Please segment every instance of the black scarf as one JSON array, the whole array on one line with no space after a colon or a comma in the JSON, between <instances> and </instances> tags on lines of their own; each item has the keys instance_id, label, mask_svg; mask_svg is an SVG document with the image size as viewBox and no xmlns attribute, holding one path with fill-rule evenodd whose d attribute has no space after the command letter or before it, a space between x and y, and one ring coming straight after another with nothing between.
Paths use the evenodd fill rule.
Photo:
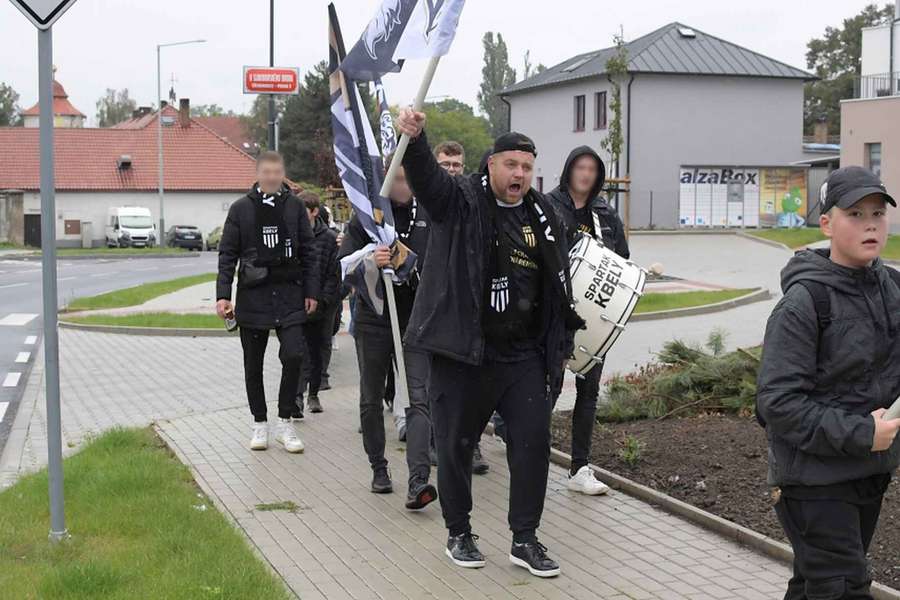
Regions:
<instances>
[{"instance_id":1,"label":"black scarf","mask_svg":"<svg viewBox=\"0 0 900 600\"><path fill-rule=\"evenodd\" d=\"M265 194L257 184L255 188L257 197L254 203L256 224L257 250L257 257L254 263L258 266L277 266L289 261L294 257L293 242L285 222L285 203L290 192L285 186L275 195Z\"/></svg>"}]
</instances>

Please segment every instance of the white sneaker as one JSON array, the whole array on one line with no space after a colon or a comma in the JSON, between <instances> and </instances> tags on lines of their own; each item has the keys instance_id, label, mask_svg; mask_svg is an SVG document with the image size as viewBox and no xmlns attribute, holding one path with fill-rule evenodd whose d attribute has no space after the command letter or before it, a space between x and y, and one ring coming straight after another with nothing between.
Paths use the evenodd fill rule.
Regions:
<instances>
[{"instance_id":1,"label":"white sneaker","mask_svg":"<svg viewBox=\"0 0 900 600\"><path fill-rule=\"evenodd\" d=\"M575 475L569 477L567 484L569 490L582 493L588 495L602 495L607 493L610 488L599 480L597 480L593 471L589 466L584 466L579 469Z\"/></svg>"},{"instance_id":2,"label":"white sneaker","mask_svg":"<svg viewBox=\"0 0 900 600\"><path fill-rule=\"evenodd\" d=\"M250 443L250 450L266 450L268 446L268 422L254 422L252 429L252 437Z\"/></svg>"},{"instance_id":3,"label":"white sneaker","mask_svg":"<svg viewBox=\"0 0 900 600\"><path fill-rule=\"evenodd\" d=\"M290 453L302 453L304 450L304 446L297 434L291 419L279 419L276 431L276 441L284 446L285 450Z\"/></svg>"}]
</instances>

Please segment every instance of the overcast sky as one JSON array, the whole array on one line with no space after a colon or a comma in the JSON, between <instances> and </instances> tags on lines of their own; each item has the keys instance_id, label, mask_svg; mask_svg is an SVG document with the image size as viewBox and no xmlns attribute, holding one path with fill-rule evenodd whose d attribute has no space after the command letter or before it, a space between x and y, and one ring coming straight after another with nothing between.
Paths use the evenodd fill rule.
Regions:
<instances>
[{"instance_id":1,"label":"overcast sky","mask_svg":"<svg viewBox=\"0 0 900 600\"><path fill-rule=\"evenodd\" d=\"M95 102L107 88L127 88L140 105L152 103L156 93L156 44L199 38L207 39L205 44L164 49L162 65L164 97L174 72L178 97L190 97L192 104L217 104L240 113L249 108L253 97L242 95L242 66L268 64L268 0L78 0L54 27L54 63L73 104L95 122ZM468 0L451 53L442 62L430 93L432 97L453 96L475 106L482 65L481 37L488 30L502 33L509 47L511 63L521 77L523 54L530 49L533 62L551 66L579 53L610 46L621 24L628 41L675 20L800 68L805 68L806 42L860 11L870 0L756 0L752 2L633 0ZM276 0L276 65L299 67L302 73L327 56L327 2L323 0ZM37 32L10 2L0 0L0 80L12 85L20 95L20 105L25 109L37 101ZM348 49L358 38L380 0L334 0ZM422 64L409 63L401 74L389 75L384 82L390 103L405 104L412 101L421 76Z\"/></svg>"}]
</instances>

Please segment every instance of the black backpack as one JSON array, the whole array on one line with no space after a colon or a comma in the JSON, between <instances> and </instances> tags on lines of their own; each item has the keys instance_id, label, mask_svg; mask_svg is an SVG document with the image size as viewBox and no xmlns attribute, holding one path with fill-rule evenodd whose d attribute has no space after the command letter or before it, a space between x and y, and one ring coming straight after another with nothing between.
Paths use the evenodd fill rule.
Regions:
<instances>
[{"instance_id":1,"label":"black backpack","mask_svg":"<svg viewBox=\"0 0 900 600\"><path fill-rule=\"evenodd\" d=\"M814 280L802 280L796 283L807 289L813 300L818 323L818 336L817 349L821 342L821 337L824 330L832 321L831 300L831 296L827 286L822 282ZM890 277L896 285L900 288L900 271L886 265L886 268ZM756 417L758 422L762 427L766 427L766 424L756 409Z\"/></svg>"}]
</instances>

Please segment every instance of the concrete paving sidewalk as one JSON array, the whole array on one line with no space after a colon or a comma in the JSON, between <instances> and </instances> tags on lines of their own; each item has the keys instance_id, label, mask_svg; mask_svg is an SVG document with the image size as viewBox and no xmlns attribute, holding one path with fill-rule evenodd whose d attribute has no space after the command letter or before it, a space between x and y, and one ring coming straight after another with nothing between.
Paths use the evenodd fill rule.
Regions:
<instances>
[{"instance_id":1,"label":"concrete paving sidewalk","mask_svg":"<svg viewBox=\"0 0 900 600\"><path fill-rule=\"evenodd\" d=\"M341 335L332 370L333 390L321 394L326 413L310 416L298 427L308 448L303 455L289 455L274 445L266 452L248 451L249 419L244 397L239 340L232 338L175 338L139 337L60 330L64 445L67 454L75 451L90 436L115 426L142 426L153 422L219 509L232 518L262 555L302 600L459 598L644 599L770 599L781 595L788 567L621 493L591 499L565 491L563 470L552 467L540 537L561 564L563 574L555 580L538 580L507 562L510 535L505 521L509 480L502 446L487 438L482 447L492 467L489 475L475 478L474 528L489 562L485 569L474 571L455 568L442 554L446 535L437 504L418 514L403 509L407 471L400 444L388 419L388 454L395 481L395 494L379 497L368 492L370 473L357 430L358 418L355 355L350 338ZM4 451L0 481L10 482L19 472L39 468L46 458L42 368L35 368L16 423L19 445ZM267 395L275 399L277 380L277 340L272 339L266 363ZM298 512L262 512L256 504L295 501ZM78 522L70 519L69 528L77 536Z\"/></svg>"}]
</instances>

